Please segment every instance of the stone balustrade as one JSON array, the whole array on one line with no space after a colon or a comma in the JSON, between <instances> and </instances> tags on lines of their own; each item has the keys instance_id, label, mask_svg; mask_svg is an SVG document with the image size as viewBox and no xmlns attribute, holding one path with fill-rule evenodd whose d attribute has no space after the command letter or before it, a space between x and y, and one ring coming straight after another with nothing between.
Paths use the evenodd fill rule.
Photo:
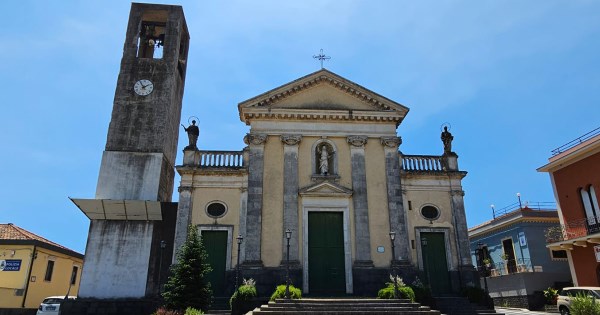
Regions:
<instances>
[{"instance_id":1,"label":"stone balustrade","mask_svg":"<svg viewBox=\"0 0 600 315\"><path fill-rule=\"evenodd\" d=\"M442 161L442 156L414 155L402 155L402 170L410 172L411 171L419 171L440 172L444 171Z\"/></svg>"},{"instance_id":2,"label":"stone balustrade","mask_svg":"<svg viewBox=\"0 0 600 315\"><path fill-rule=\"evenodd\" d=\"M219 168L242 168L245 166L243 154L243 151L195 151L198 157L196 166L202 167Z\"/></svg>"}]
</instances>

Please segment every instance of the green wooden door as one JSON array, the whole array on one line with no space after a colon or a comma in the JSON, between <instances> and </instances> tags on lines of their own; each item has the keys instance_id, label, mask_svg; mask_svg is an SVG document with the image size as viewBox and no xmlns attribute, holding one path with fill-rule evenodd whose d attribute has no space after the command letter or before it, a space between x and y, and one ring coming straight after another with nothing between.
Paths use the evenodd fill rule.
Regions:
<instances>
[{"instance_id":1,"label":"green wooden door","mask_svg":"<svg viewBox=\"0 0 600 315\"><path fill-rule=\"evenodd\" d=\"M444 233L421 233L421 246L424 270L433 295L438 295L451 292L451 287L447 264Z\"/></svg>"},{"instance_id":2,"label":"green wooden door","mask_svg":"<svg viewBox=\"0 0 600 315\"><path fill-rule=\"evenodd\" d=\"M225 292L226 263L227 251L227 231L202 231L202 239L207 255L207 260L210 265L212 270L207 277L213 291L213 296L223 296Z\"/></svg>"},{"instance_id":3,"label":"green wooden door","mask_svg":"<svg viewBox=\"0 0 600 315\"><path fill-rule=\"evenodd\" d=\"M309 293L313 296L333 296L345 294L345 273L344 250L343 219L343 214L340 212L309 212L308 217L308 255Z\"/></svg>"}]
</instances>

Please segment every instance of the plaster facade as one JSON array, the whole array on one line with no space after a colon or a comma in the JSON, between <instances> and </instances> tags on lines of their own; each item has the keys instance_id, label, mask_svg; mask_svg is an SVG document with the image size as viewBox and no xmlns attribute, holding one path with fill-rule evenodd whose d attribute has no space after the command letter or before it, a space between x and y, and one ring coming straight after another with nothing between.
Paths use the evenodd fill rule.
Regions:
<instances>
[{"instance_id":1,"label":"plaster facade","mask_svg":"<svg viewBox=\"0 0 600 315\"><path fill-rule=\"evenodd\" d=\"M241 274L255 277L258 286L268 292L277 284L285 282L278 272L285 270L287 249L286 229L291 229L290 259L294 283L309 295L310 269L309 265L308 214L312 212L342 213L343 262L346 294L371 295L388 280L392 260L409 283L426 270L420 259L420 232L442 232L448 258L447 269L448 276L466 285L475 281L468 245L461 181L466 173L458 169L457 155L453 153L440 156L405 156L398 150L401 140L397 135L397 128L408 112L407 108L329 71L323 69L239 104L240 119L251 127L245 140L249 147L237 152L198 150L185 150L183 165L175 167L183 179L180 187L192 187L190 207L192 225L202 228L231 226L232 238L240 234L244 239L240 247ZM221 218L210 217L205 210L207 204L216 200L227 205L227 213ZM237 262L237 247L228 245L228 272L233 273ZM426 205L432 206L440 212L435 219L425 219L419 210ZM243 156L243 165L231 164L225 156ZM394 241L396 257L392 257L390 234L392 230L399 236ZM207 156L221 156L218 163L206 162ZM453 285L452 290L459 291L459 285ZM267 273L276 277L261 277Z\"/></svg>"}]
</instances>

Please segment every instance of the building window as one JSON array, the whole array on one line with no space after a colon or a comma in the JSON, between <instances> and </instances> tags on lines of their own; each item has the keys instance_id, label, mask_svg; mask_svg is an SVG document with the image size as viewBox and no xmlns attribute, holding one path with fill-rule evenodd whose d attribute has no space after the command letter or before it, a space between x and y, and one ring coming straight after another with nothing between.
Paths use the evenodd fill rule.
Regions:
<instances>
[{"instance_id":1,"label":"building window","mask_svg":"<svg viewBox=\"0 0 600 315\"><path fill-rule=\"evenodd\" d=\"M51 260L49 260L47 264L47 267L44 280L47 281L51 281L53 272L54 264L55 262Z\"/></svg>"},{"instance_id":2,"label":"building window","mask_svg":"<svg viewBox=\"0 0 600 315\"><path fill-rule=\"evenodd\" d=\"M434 206L430 205L426 205L421 208L421 215L426 219L432 221L438 219L440 215L440 211Z\"/></svg>"},{"instance_id":3,"label":"building window","mask_svg":"<svg viewBox=\"0 0 600 315\"><path fill-rule=\"evenodd\" d=\"M71 278L71 285L75 285L78 271L78 266L73 266Z\"/></svg>"},{"instance_id":4,"label":"building window","mask_svg":"<svg viewBox=\"0 0 600 315\"><path fill-rule=\"evenodd\" d=\"M590 185L588 190L581 188L580 193L582 202L585 212L586 217L588 220L588 224L594 224L599 223L600 219L598 215L600 211L597 200L594 187Z\"/></svg>"},{"instance_id":5,"label":"building window","mask_svg":"<svg viewBox=\"0 0 600 315\"><path fill-rule=\"evenodd\" d=\"M227 208L226 204L220 201L213 201L207 205L206 210L207 215L212 218L218 218L222 217L226 214L227 210Z\"/></svg>"},{"instance_id":6,"label":"building window","mask_svg":"<svg viewBox=\"0 0 600 315\"><path fill-rule=\"evenodd\" d=\"M563 260L568 258L566 250L551 250L551 258L554 259L559 259Z\"/></svg>"}]
</instances>

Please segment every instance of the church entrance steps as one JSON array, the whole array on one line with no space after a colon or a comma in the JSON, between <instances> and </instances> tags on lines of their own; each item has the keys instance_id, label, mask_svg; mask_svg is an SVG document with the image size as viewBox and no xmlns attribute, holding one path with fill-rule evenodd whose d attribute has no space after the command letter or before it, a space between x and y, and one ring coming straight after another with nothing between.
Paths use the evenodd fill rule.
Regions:
<instances>
[{"instance_id":1,"label":"church entrance steps","mask_svg":"<svg viewBox=\"0 0 600 315\"><path fill-rule=\"evenodd\" d=\"M278 299L260 307L249 313L253 315L268 314L272 315L287 314L321 314L325 315L350 314L386 314L409 315L440 315L439 311L432 310L428 307L422 306L407 299L384 300L380 299L352 299L346 298L334 299L304 298L306 299L292 300Z\"/></svg>"}]
</instances>

